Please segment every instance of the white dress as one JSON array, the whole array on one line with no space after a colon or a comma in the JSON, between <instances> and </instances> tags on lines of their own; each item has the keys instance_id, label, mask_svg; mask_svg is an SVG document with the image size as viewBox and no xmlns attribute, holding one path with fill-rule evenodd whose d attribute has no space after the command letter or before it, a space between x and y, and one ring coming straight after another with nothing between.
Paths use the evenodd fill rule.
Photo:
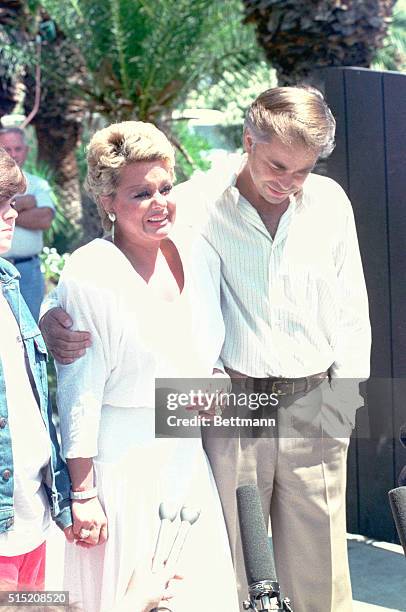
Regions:
<instances>
[{"instance_id":1,"label":"white dress","mask_svg":"<svg viewBox=\"0 0 406 612\"><path fill-rule=\"evenodd\" d=\"M111 243L102 239L96 239L73 254L66 265L58 287L58 301L72 317L75 329L88 329L92 336L92 345L85 356L68 366L58 366L58 405L60 416L63 454L67 457L93 457L99 497L108 518L109 537L106 544L88 549L67 543L65 559L65 588L70 591L70 601L79 603L85 612L108 612L124 594L133 570L150 567L159 525L158 509L161 501L174 500L179 507L186 503L201 508L201 516L190 532L177 570L184 578L174 603L169 606L175 612L238 612L234 575L220 503L207 459L199 439L154 439L154 378L160 376L209 376L221 348L224 331L207 262L185 253L180 250L185 276L185 287L173 302L163 301L135 271L125 256ZM189 262L195 268L191 276Z\"/></svg>"}]
</instances>

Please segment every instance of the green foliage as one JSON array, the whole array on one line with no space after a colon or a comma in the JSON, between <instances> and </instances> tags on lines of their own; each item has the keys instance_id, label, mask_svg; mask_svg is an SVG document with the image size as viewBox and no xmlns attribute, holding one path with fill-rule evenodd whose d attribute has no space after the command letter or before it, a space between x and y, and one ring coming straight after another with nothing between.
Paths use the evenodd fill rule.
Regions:
<instances>
[{"instance_id":1,"label":"green foliage","mask_svg":"<svg viewBox=\"0 0 406 612\"><path fill-rule=\"evenodd\" d=\"M80 79L64 78L64 70L58 70L51 65L52 41L45 42L42 56L43 83L63 83L62 95L85 98L90 115L103 115L108 122L135 118L156 123L170 133L179 131L177 126L171 126L172 111L185 105L186 97L192 89L209 90L219 84L220 97L238 100L242 88L252 81L263 56L257 44L253 27L242 24L243 10L240 0L229 0L223 3L216 0L161 0L154 2L146 0L73 0L33 0L31 10L37 12L25 34L26 44L20 45L22 55L17 62L31 61L33 56L33 29L38 20L39 11L42 6L81 56L85 67ZM192 158L197 156L196 143L186 130L179 137ZM200 159L188 165L187 156L180 162L179 169L185 177L190 173L194 164L203 164ZM85 174L83 146L78 152L81 175Z\"/></svg>"},{"instance_id":2,"label":"green foliage","mask_svg":"<svg viewBox=\"0 0 406 612\"><path fill-rule=\"evenodd\" d=\"M41 269L45 277L48 290L58 283L59 277L70 253L59 254L54 246L50 248L45 246L40 256L41 264Z\"/></svg>"},{"instance_id":3,"label":"green foliage","mask_svg":"<svg viewBox=\"0 0 406 612\"><path fill-rule=\"evenodd\" d=\"M115 120L137 117L142 120L156 121L163 116L168 117L171 111L205 75L215 81L221 78L225 70L235 74L254 64L258 58L258 49L252 29L241 24L242 12L239 0L220 3L216 0L162 0L155 2L148 0L85 0L60 3L56 0L43 0L42 4L57 22L66 35L70 37L80 49L88 71L88 78L84 90L93 109Z\"/></svg>"},{"instance_id":4,"label":"green foliage","mask_svg":"<svg viewBox=\"0 0 406 612\"><path fill-rule=\"evenodd\" d=\"M198 169L203 171L209 169L211 164L206 157L211 148L209 143L205 139L191 131L186 123L178 121L172 124L172 132L175 137L183 146L191 160L189 160L177 150L176 153L176 176L177 182L181 182L190 178L194 171Z\"/></svg>"},{"instance_id":5,"label":"green foliage","mask_svg":"<svg viewBox=\"0 0 406 612\"><path fill-rule=\"evenodd\" d=\"M13 86L18 79L22 79L24 73L25 67L31 64L33 60L34 43L21 43L18 30L17 31L11 27L0 25L0 80L6 89L8 81L9 93L13 95ZM14 103L5 112L13 109Z\"/></svg>"},{"instance_id":6,"label":"green foliage","mask_svg":"<svg viewBox=\"0 0 406 612\"><path fill-rule=\"evenodd\" d=\"M57 200L55 211L55 215L51 227L44 233L44 243L49 247L53 247L63 253L72 251L72 245L76 244L79 238L79 234L73 225L64 214L62 208Z\"/></svg>"},{"instance_id":7,"label":"green foliage","mask_svg":"<svg viewBox=\"0 0 406 612\"><path fill-rule=\"evenodd\" d=\"M79 180L81 185L83 185L86 175L87 171L86 150L89 138L86 134L84 134L81 141L80 145L76 148L75 153L76 160L79 174Z\"/></svg>"},{"instance_id":8,"label":"green foliage","mask_svg":"<svg viewBox=\"0 0 406 612\"><path fill-rule=\"evenodd\" d=\"M398 0L394 8L392 22L389 28L389 33L382 48L377 53L372 67L378 70L385 70L406 71L406 0Z\"/></svg>"},{"instance_id":9,"label":"green foliage","mask_svg":"<svg viewBox=\"0 0 406 612\"><path fill-rule=\"evenodd\" d=\"M2 78L8 78L10 79L18 73L22 74L23 67L30 61L31 56L29 55L25 46L19 45L12 34L8 35L4 30L0 35L0 42L1 46L0 51L0 61Z\"/></svg>"},{"instance_id":10,"label":"green foliage","mask_svg":"<svg viewBox=\"0 0 406 612\"><path fill-rule=\"evenodd\" d=\"M21 77L26 66L34 65L35 59L35 35L36 25L34 17L36 11L39 5L39 0L29 0L25 3L21 3L15 2L16 6L5 6L0 14L0 70L2 77L13 79L17 76ZM14 4L10 2L4 4Z\"/></svg>"},{"instance_id":11,"label":"green foliage","mask_svg":"<svg viewBox=\"0 0 406 612\"><path fill-rule=\"evenodd\" d=\"M224 115L224 124L229 126L234 125L242 126L245 112L251 102L264 90L277 85L276 73L264 59L259 59L258 63L249 72L249 77L244 72L236 73L226 71L217 82L212 82L207 78L201 80L195 90L191 92L186 101L187 106L193 108L209 108L222 111ZM241 144L241 133L239 139Z\"/></svg>"}]
</instances>

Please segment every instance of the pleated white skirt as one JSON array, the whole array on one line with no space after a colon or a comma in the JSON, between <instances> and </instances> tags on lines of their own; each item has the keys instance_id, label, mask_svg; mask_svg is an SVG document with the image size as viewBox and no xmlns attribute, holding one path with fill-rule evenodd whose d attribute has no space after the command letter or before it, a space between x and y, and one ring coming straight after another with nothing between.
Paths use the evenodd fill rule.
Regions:
<instances>
[{"instance_id":1,"label":"pleated white skirt","mask_svg":"<svg viewBox=\"0 0 406 612\"><path fill-rule=\"evenodd\" d=\"M201 509L200 518L191 529L176 571L185 578L178 585L176 598L170 602L170 608L175 612L238 612L235 580L221 507L211 470L199 439L154 439L154 414L152 408L123 408L103 406L99 437L99 455L94 461L99 498L107 514L109 535L107 543L87 550L72 544L66 543L64 588L70 592L70 601L78 603L85 612L109 612L124 595L133 570L142 571L150 567L160 523L158 512L161 501L172 501L180 508L184 503ZM179 521L174 529L176 534Z\"/></svg>"}]
</instances>

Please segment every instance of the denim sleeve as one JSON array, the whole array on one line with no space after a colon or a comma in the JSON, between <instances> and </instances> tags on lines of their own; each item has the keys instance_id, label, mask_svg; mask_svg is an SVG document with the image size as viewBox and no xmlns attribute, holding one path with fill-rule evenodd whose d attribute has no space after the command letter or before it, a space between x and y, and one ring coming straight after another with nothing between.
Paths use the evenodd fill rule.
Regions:
<instances>
[{"instance_id":1,"label":"denim sleeve","mask_svg":"<svg viewBox=\"0 0 406 612\"><path fill-rule=\"evenodd\" d=\"M60 453L60 449L55 426L52 419L52 412L51 403L49 399L48 404L48 410L49 430L51 441L51 447L53 471L53 492L50 491L52 515L57 525L62 529L72 524L71 504L70 497L71 483L68 469L66 464L61 457Z\"/></svg>"}]
</instances>

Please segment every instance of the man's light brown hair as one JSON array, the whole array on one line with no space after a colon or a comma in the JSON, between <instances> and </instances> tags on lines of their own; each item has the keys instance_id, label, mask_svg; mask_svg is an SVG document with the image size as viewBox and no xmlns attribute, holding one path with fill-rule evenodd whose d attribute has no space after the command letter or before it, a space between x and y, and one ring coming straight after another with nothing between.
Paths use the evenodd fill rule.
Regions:
<instances>
[{"instance_id":1,"label":"man's light brown hair","mask_svg":"<svg viewBox=\"0 0 406 612\"><path fill-rule=\"evenodd\" d=\"M335 120L321 93L316 89L308 87L276 87L261 93L248 109L244 125L244 132L248 131L256 142L270 143L274 136L285 144L291 146L299 143L307 148L318 151L320 158L328 157L334 148Z\"/></svg>"},{"instance_id":2,"label":"man's light brown hair","mask_svg":"<svg viewBox=\"0 0 406 612\"><path fill-rule=\"evenodd\" d=\"M25 177L18 165L4 149L0 147L0 201L9 200L18 194L22 194L26 191L27 183Z\"/></svg>"}]
</instances>

